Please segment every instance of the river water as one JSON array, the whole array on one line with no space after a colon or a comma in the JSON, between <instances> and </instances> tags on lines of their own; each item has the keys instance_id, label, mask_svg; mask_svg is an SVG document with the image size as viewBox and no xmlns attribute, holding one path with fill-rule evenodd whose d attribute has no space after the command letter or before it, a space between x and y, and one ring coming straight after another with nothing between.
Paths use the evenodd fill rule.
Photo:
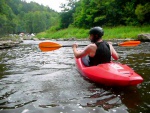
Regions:
<instances>
[{"instance_id":1,"label":"river water","mask_svg":"<svg viewBox=\"0 0 150 113\"><path fill-rule=\"evenodd\" d=\"M143 83L136 86L128 87L109 87L101 85L96 84L86 79L79 74L76 68L73 53L71 47L65 48L61 48L57 50L49 52L41 52L38 46L39 41L24 41L20 46L9 49L0 50L0 113L149 113L150 111L150 51L150 42L142 43L136 47L115 47L115 48L120 56L119 62L129 65L133 69L144 78ZM64 45L68 45L74 43L73 41L56 41L59 43ZM81 41L77 44L89 44L85 41ZM80 46L79 49L83 49Z\"/></svg>"}]
</instances>

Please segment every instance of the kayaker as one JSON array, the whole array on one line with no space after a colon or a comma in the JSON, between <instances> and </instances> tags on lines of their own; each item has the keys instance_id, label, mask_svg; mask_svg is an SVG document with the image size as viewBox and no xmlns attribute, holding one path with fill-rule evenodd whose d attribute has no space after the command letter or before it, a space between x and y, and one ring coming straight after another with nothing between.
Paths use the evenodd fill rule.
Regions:
<instances>
[{"instance_id":1,"label":"kayaker","mask_svg":"<svg viewBox=\"0 0 150 113\"><path fill-rule=\"evenodd\" d=\"M89 34L90 35L89 38L91 42L92 43L88 45L81 51L77 50L78 45L76 43L72 45L74 56L77 58L81 58L83 63L84 63L84 65L88 66L92 66L104 63L107 63L111 61L111 55L113 59L118 60L119 57L116 51L110 42L107 42L102 40L102 36L104 35L104 32L102 28L100 27L94 27L90 29Z\"/></svg>"}]
</instances>

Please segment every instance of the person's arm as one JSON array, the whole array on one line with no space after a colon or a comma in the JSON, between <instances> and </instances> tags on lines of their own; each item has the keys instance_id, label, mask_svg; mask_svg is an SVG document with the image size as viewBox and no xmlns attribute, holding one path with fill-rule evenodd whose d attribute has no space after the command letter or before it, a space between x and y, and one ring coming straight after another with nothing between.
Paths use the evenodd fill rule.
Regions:
<instances>
[{"instance_id":1,"label":"person's arm","mask_svg":"<svg viewBox=\"0 0 150 113\"><path fill-rule=\"evenodd\" d=\"M111 54L113 58L113 59L118 60L119 59L119 55L118 54L112 45L112 44L109 43L111 52Z\"/></svg>"},{"instance_id":2,"label":"person's arm","mask_svg":"<svg viewBox=\"0 0 150 113\"><path fill-rule=\"evenodd\" d=\"M73 44L72 46L74 55L76 58L80 58L86 56L88 53L89 55L89 50L90 52L89 47L90 46L86 46L83 51L81 51L77 50L78 45L77 44Z\"/></svg>"}]
</instances>

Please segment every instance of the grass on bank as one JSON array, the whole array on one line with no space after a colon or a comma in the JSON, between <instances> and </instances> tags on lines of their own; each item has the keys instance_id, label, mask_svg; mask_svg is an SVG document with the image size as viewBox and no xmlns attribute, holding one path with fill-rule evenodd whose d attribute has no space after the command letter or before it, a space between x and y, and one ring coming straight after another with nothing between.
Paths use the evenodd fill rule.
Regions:
<instances>
[{"instance_id":1,"label":"grass on bank","mask_svg":"<svg viewBox=\"0 0 150 113\"><path fill-rule=\"evenodd\" d=\"M104 29L104 34L103 39L125 39L129 38L132 39L136 39L138 35L139 34L146 33L150 33L150 26L143 26L139 27L135 26L120 26L116 27L106 27L102 28ZM66 28L68 29L63 29L58 31L50 29L44 32L39 33L36 37L40 39L40 38L55 39L63 38L66 39L72 38L83 39L88 37L89 36L88 31L89 33L89 29L73 28Z\"/></svg>"}]
</instances>

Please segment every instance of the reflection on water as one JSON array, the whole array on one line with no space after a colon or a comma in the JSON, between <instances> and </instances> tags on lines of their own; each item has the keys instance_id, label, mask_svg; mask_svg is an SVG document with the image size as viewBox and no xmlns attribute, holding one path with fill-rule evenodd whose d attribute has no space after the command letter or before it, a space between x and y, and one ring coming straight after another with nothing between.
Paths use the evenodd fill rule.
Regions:
<instances>
[{"instance_id":1,"label":"reflection on water","mask_svg":"<svg viewBox=\"0 0 150 113\"><path fill-rule=\"evenodd\" d=\"M133 113L137 113L141 112L146 113L150 108L150 98L149 96L150 92L149 88L150 82L149 71L150 73L150 49L149 51L150 43L143 43L136 47L115 47L118 52L120 56L119 62L129 65L131 67L139 74L144 78L144 82L134 87L109 87L101 85L96 84L86 79L80 75L76 69L74 61L73 53L71 48L60 48L59 50L48 52L41 52L38 47L39 42L27 41L17 47L10 49L0 50L0 113L104 113L126 113L128 112ZM74 43L74 42L61 41L57 42L66 45ZM82 44L89 43L84 41L78 43Z\"/></svg>"}]
</instances>

